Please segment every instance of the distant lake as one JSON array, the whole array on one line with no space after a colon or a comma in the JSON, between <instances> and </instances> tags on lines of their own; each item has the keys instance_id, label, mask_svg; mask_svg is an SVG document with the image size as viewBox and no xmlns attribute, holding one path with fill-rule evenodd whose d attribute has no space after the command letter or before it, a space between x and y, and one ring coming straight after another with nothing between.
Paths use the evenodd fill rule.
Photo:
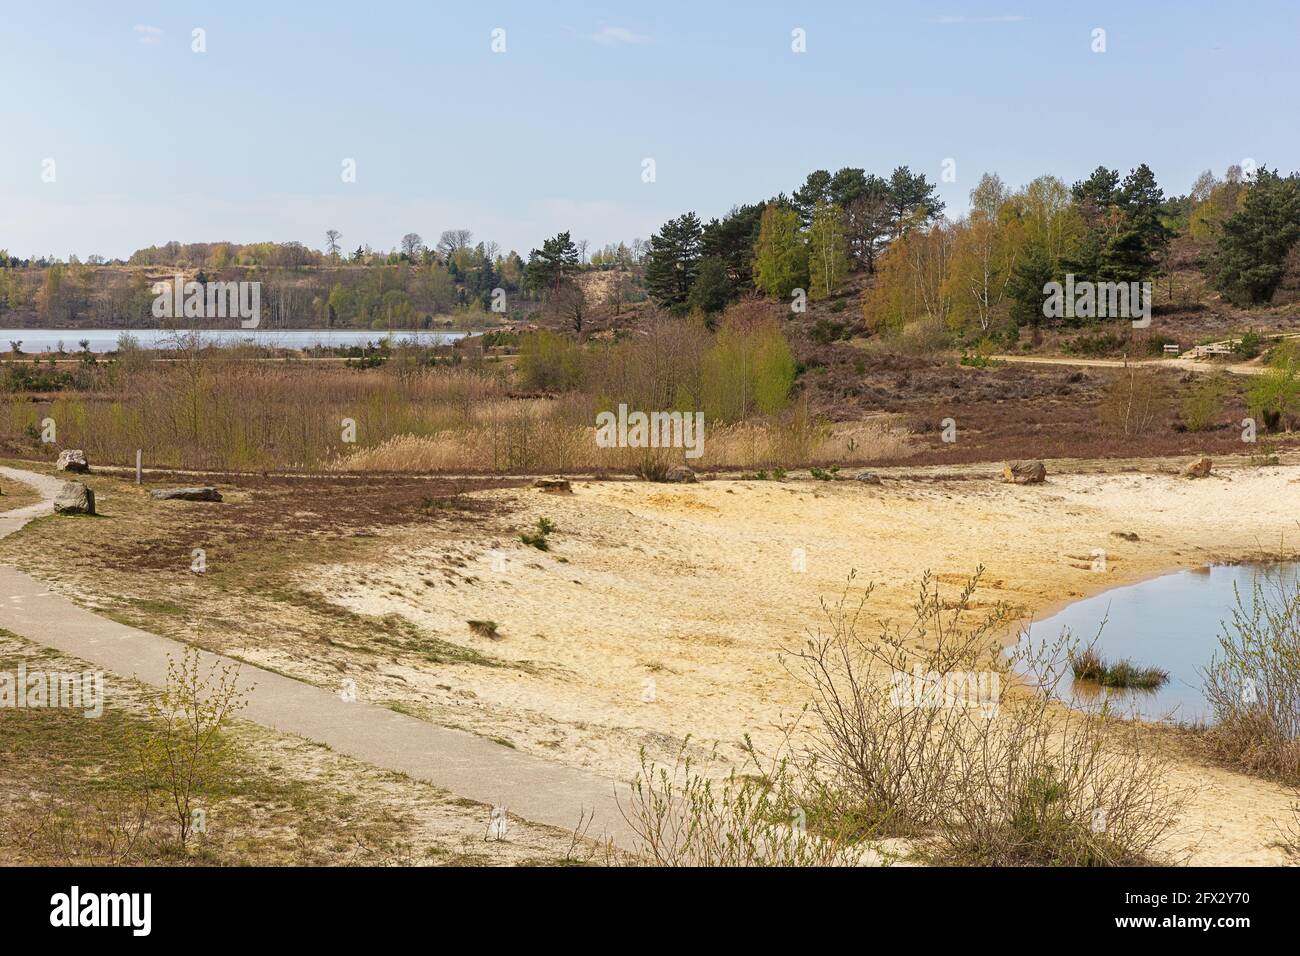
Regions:
<instances>
[{"instance_id":1,"label":"distant lake","mask_svg":"<svg viewBox=\"0 0 1300 956\"><path fill-rule=\"evenodd\" d=\"M1274 598L1300 580L1300 564L1266 564L1220 565L1173 573L1119 588L1073 603L1053 616L1033 624L1031 638L1035 644L1056 639L1065 628L1086 647L1095 637L1097 650L1110 662L1128 659L1141 666L1156 666L1169 672L1169 683L1155 691L1109 690L1120 713L1133 713L1148 720L1212 721L1213 715L1202 691L1203 672L1220 649L1219 636L1230 623L1238 592L1249 611L1257 582L1267 598ZM1097 699L1096 686L1074 681L1068 670L1058 689L1067 700L1074 691L1080 704Z\"/></svg>"},{"instance_id":2,"label":"distant lake","mask_svg":"<svg viewBox=\"0 0 1300 956\"><path fill-rule=\"evenodd\" d=\"M421 345L437 345L450 343L464 337L465 332L424 330L381 331L362 329L216 329L197 331L204 342L215 344L236 344L247 343L270 348L305 349L315 347L346 347L377 343L390 336L394 342L411 341ZM10 353L10 342L20 341L23 354L57 353L60 341L67 352L78 352L80 340L89 340L91 352L102 353L116 350L119 335L126 331L137 340L142 348L166 347L177 333L170 330L150 329L0 329L0 355Z\"/></svg>"}]
</instances>

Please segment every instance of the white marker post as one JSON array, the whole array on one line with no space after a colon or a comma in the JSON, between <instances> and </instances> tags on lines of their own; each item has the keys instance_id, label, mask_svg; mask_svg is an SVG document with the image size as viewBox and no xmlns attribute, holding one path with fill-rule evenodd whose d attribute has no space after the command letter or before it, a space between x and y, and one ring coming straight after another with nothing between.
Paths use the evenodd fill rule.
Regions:
<instances>
[{"instance_id":1,"label":"white marker post","mask_svg":"<svg viewBox=\"0 0 1300 956\"><path fill-rule=\"evenodd\" d=\"M142 449L137 449L136 458L136 484L138 485L142 484Z\"/></svg>"}]
</instances>

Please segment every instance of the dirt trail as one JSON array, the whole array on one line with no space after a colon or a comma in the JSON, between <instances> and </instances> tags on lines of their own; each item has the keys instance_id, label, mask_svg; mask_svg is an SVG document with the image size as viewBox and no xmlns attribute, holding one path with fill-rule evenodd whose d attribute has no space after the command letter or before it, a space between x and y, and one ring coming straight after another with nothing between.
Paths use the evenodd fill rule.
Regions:
<instances>
[{"instance_id":1,"label":"dirt trail","mask_svg":"<svg viewBox=\"0 0 1300 956\"><path fill-rule=\"evenodd\" d=\"M1064 356L1040 356L1001 354L989 356L993 360L1022 364L1062 365L1088 367L1111 367L1122 368L1128 366L1153 367L1200 373L1224 372L1234 374L1253 376L1267 371L1267 366L1244 363L1213 363L1198 361L1190 353L1177 358L1163 359L1132 360L1097 358L1080 358Z\"/></svg>"}]
</instances>

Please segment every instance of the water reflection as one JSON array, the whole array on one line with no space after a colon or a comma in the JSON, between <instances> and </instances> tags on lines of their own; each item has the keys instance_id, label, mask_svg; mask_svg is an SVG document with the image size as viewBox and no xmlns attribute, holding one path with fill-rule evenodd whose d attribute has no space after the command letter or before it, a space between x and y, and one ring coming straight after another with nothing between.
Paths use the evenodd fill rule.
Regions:
<instances>
[{"instance_id":1,"label":"water reflection","mask_svg":"<svg viewBox=\"0 0 1300 956\"><path fill-rule=\"evenodd\" d=\"M1073 696L1081 706L1095 707L1110 699L1114 710L1151 720L1210 721L1213 716L1202 690L1203 672L1220 646L1219 637L1230 620L1239 595L1248 610L1257 583L1267 596L1292 587L1300 577L1300 564L1214 565L1171 574L1123 587L1074 603L1053 616L1032 624L1027 638L1036 645L1055 640L1065 628L1085 646L1096 637L1095 649L1111 664L1127 658L1138 666L1155 666L1169 672L1169 682L1155 691L1102 688L1093 682L1075 681L1067 669L1057 682L1057 692L1068 699Z\"/></svg>"}]
</instances>

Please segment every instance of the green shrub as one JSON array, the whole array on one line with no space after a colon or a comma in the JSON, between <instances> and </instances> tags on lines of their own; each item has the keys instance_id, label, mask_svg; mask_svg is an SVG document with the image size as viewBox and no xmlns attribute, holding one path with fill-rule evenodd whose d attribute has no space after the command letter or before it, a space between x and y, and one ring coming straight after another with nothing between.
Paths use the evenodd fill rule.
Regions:
<instances>
[{"instance_id":1,"label":"green shrub","mask_svg":"<svg viewBox=\"0 0 1300 956\"><path fill-rule=\"evenodd\" d=\"M1252 331L1247 331L1233 346L1234 354L1247 359L1252 359L1258 356L1262 350L1262 339L1258 334Z\"/></svg>"},{"instance_id":2,"label":"green shrub","mask_svg":"<svg viewBox=\"0 0 1300 956\"><path fill-rule=\"evenodd\" d=\"M1181 409L1182 420L1187 429L1194 432L1207 430L1213 425L1221 410L1221 402L1225 389L1224 383L1216 378L1207 378L1197 383L1183 401Z\"/></svg>"},{"instance_id":3,"label":"green shrub","mask_svg":"<svg viewBox=\"0 0 1300 956\"><path fill-rule=\"evenodd\" d=\"M1267 429L1275 430L1290 422L1300 411L1300 370L1297 365L1294 347L1288 343L1275 349L1270 361L1270 368L1262 374L1255 377L1248 393L1248 407L1252 414L1262 419Z\"/></svg>"},{"instance_id":4,"label":"green shrub","mask_svg":"<svg viewBox=\"0 0 1300 956\"><path fill-rule=\"evenodd\" d=\"M584 358L581 346L573 339L551 331L543 330L526 335L520 342L518 367L522 384L528 389L563 391L579 387L583 381Z\"/></svg>"},{"instance_id":5,"label":"green shrub","mask_svg":"<svg viewBox=\"0 0 1300 956\"><path fill-rule=\"evenodd\" d=\"M1213 710L1215 720L1207 735L1217 755L1251 773L1282 780L1292 785L1300 784L1300 583L1266 586L1256 578L1248 604L1239 593L1232 617L1220 636L1220 646L1205 673L1204 693Z\"/></svg>"},{"instance_id":6,"label":"green shrub","mask_svg":"<svg viewBox=\"0 0 1300 956\"><path fill-rule=\"evenodd\" d=\"M549 551L548 535L556 530L555 525L546 518L542 517L538 519L535 532L530 533L526 532L520 535L521 542L542 551Z\"/></svg>"}]
</instances>

